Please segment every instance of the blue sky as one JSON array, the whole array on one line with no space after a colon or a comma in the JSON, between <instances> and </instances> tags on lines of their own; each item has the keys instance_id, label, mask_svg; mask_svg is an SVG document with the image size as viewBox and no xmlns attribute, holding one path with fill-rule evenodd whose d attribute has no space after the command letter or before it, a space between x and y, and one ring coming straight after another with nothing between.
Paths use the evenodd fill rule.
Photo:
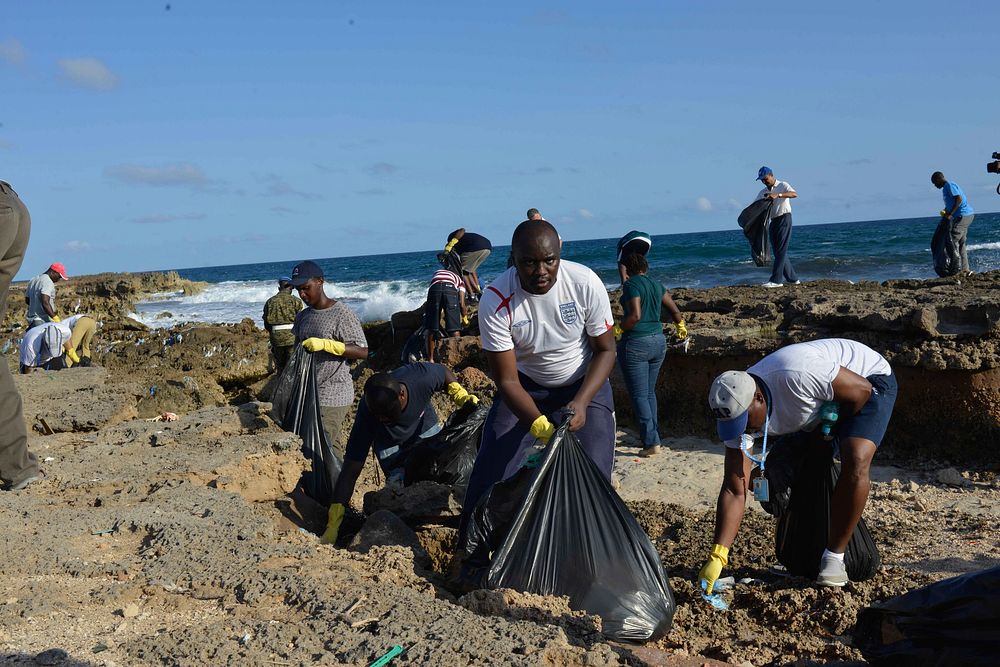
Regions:
<instances>
[{"instance_id":1,"label":"blue sky","mask_svg":"<svg viewBox=\"0 0 1000 667\"><path fill-rule=\"evenodd\" d=\"M567 239L616 237L634 227L658 234L734 228L736 212L756 195L756 168L766 163L797 189L795 224L930 216L940 208L940 195L928 178L937 168L963 187L980 213L1000 209L984 164L1000 145L1000 82L996 71L1000 2L855 2L778 4L633 2L503 3L330 2L290 0L280 3L179 0L5 2L0 32L0 178L13 184L31 210L34 228L21 278L36 274L56 258L71 274L188 267L437 248L454 227L465 226L503 244L528 207L537 206Z\"/></svg>"}]
</instances>

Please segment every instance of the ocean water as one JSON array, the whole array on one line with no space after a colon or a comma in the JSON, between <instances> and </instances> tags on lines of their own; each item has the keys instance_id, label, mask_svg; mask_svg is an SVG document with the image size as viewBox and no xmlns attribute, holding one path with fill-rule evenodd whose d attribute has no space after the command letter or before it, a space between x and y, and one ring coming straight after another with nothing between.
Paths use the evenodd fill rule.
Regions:
<instances>
[{"instance_id":1,"label":"ocean water","mask_svg":"<svg viewBox=\"0 0 1000 667\"><path fill-rule=\"evenodd\" d=\"M935 277L929 246L938 218L923 218L799 226L793 228L790 255L801 280L836 279L856 281ZM260 325L263 302L276 292L276 277L289 274L297 259L289 261L177 270L182 277L211 284L198 295L159 294L137 305L135 318L156 328L184 322L237 322L250 316ZM364 321L384 320L397 311L414 309L424 301L428 280L437 267L434 248L425 251L385 255L316 259L326 274L327 293L351 306ZM648 256L650 273L669 288L757 284L767 281L770 269L753 266L747 241L738 228L731 231L701 232L653 236L653 246ZM973 270L979 272L1000 269L1000 213L977 215L970 228L968 250ZM629 229L622 229L615 238L565 242L562 257L585 264L595 270L609 287L618 285L615 251L617 239ZM480 279L485 282L505 270L509 246L495 243L493 252L480 269Z\"/></svg>"}]
</instances>

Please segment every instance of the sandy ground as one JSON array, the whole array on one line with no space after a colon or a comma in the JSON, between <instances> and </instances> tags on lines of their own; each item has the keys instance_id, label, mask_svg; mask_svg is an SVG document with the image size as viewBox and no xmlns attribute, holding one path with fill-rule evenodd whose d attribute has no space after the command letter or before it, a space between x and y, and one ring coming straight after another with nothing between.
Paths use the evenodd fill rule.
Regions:
<instances>
[{"instance_id":1,"label":"sandy ground","mask_svg":"<svg viewBox=\"0 0 1000 667\"><path fill-rule=\"evenodd\" d=\"M698 598L691 582L708 548L722 458L719 445L697 438L668 439L660 456L637 458L633 434L621 430L616 472L621 492L663 556L679 605L671 635L644 648L614 644L599 634L599 620L569 609L564 600L503 591L455 595L443 577L455 531L447 525L386 529L387 540L369 534L351 549L324 547L310 530L322 527L322 511L293 491L305 464L296 436L282 432L268 417L266 403L202 408L168 424L137 419L129 401L115 402L102 368L19 377L29 424L64 425L68 430L48 435L32 432L30 447L44 459L46 477L23 492L0 493L0 528L3 532L0 610L0 656L4 664L125 665L242 665L369 664L397 644L410 648L392 664L489 665L703 665L714 659L747 665L860 660L848 637L855 615L865 605L938 578L997 564L1000 486L993 476L954 470L879 468L866 517L882 550L885 568L874 580L836 591L814 589L807 581L769 576L773 519L757 510L749 513L731 559L731 574L759 579L730 593L732 611L719 613ZM358 509L377 484L370 469L354 500Z\"/></svg>"}]
</instances>

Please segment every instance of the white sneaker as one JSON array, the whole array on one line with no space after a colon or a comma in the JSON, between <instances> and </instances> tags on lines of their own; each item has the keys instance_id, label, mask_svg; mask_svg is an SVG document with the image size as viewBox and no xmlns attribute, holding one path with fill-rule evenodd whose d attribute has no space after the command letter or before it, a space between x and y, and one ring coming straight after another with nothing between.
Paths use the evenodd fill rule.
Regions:
<instances>
[{"instance_id":1,"label":"white sneaker","mask_svg":"<svg viewBox=\"0 0 1000 667\"><path fill-rule=\"evenodd\" d=\"M820 586L833 587L844 587L849 581L844 561L828 556L821 559L820 570L817 577L817 582Z\"/></svg>"},{"instance_id":2,"label":"white sneaker","mask_svg":"<svg viewBox=\"0 0 1000 667\"><path fill-rule=\"evenodd\" d=\"M790 284L795 285L801 285L802 280L797 280Z\"/></svg>"},{"instance_id":3,"label":"white sneaker","mask_svg":"<svg viewBox=\"0 0 1000 667\"><path fill-rule=\"evenodd\" d=\"M783 287L783 283L779 283L769 282L771 281L764 283L763 282L762 287L769 288L774 288Z\"/></svg>"}]
</instances>

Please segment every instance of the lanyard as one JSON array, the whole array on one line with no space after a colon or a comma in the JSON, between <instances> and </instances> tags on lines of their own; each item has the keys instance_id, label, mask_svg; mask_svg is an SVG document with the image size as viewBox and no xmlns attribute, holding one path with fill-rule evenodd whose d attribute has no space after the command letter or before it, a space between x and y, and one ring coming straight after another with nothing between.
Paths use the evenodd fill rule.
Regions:
<instances>
[{"instance_id":1,"label":"lanyard","mask_svg":"<svg viewBox=\"0 0 1000 667\"><path fill-rule=\"evenodd\" d=\"M754 456L751 452L754 442L754 438L748 434L741 435L741 448L745 455L752 461L758 464L762 474L764 472L767 453L767 445L770 409L766 411L762 445L760 456Z\"/></svg>"}]
</instances>

